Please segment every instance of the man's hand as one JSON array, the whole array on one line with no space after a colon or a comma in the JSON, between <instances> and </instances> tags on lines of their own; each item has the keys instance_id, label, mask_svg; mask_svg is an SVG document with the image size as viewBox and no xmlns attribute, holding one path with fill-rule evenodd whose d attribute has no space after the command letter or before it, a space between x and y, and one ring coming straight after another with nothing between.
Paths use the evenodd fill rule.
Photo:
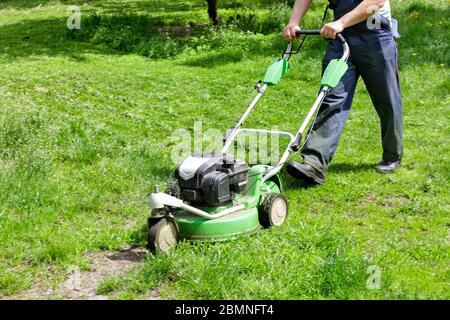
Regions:
<instances>
[{"instance_id":1,"label":"man's hand","mask_svg":"<svg viewBox=\"0 0 450 320\"><path fill-rule=\"evenodd\" d=\"M344 29L344 24L339 20L329 23L325 24L321 29L320 33L323 38L332 38L332 39L336 38L336 34L342 32Z\"/></svg>"},{"instance_id":2,"label":"man's hand","mask_svg":"<svg viewBox=\"0 0 450 320\"><path fill-rule=\"evenodd\" d=\"M301 28L296 24L288 24L283 30L283 38L287 41L291 41L298 37L296 35L296 30L298 30Z\"/></svg>"}]
</instances>

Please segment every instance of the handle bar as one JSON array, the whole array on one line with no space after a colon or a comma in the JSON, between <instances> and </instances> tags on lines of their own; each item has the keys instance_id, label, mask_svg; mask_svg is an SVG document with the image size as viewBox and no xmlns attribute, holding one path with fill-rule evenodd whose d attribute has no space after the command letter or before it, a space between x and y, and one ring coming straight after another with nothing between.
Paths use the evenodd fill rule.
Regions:
<instances>
[{"instance_id":1,"label":"handle bar","mask_svg":"<svg viewBox=\"0 0 450 320\"><path fill-rule=\"evenodd\" d=\"M305 35L320 35L320 29L296 29L296 36Z\"/></svg>"},{"instance_id":2,"label":"handle bar","mask_svg":"<svg viewBox=\"0 0 450 320\"><path fill-rule=\"evenodd\" d=\"M316 29L308 30L297 29L296 32L296 36L305 35L320 35L320 29ZM337 37L342 43L346 43L346 42L343 36L339 33L338 32Z\"/></svg>"},{"instance_id":3,"label":"handle bar","mask_svg":"<svg viewBox=\"0 0 450 320\"><path fill-rule=\"evenodd\" d=\"M308 114L307 118L302 126L297 133L293 142L290 147L295 152L299 150L302 137L303 130L306 125L310 120L313 115L313 111L315 111L322 103L322 102L329 90L329 87L323 87L315 103L312 108ZM341 60L347 61L348 57L349 57L350 51L349 47L344 37L339 33L336 36L340 41L343 47L343 52ZM297 29L295 33L298 38L301 35L320 35L320 30L305 30ZM292 43L290 42L287 48L292 47Z\"/></svg>"},{"instance_id":4,"label":"handle bar","mask_svg":"<svg viewBox=\"0 0 450 320\"><path fill-rule=\"evenodd\" d=\"M340 41L343 47L343 54L341 59L346 60L347 60L350 53L349 47L344 37L339 33L336 36ZM301 30L303 29L298 28L295 33L298 38L301 35L320 35L320 29L307 29ZM286 50L283 54L283 58L288 59L290 58L291 54L295 54L299 52L300 48L295 52L292 51L293 46L292 42L289 42Z\"/></svg>"}]
</instances>

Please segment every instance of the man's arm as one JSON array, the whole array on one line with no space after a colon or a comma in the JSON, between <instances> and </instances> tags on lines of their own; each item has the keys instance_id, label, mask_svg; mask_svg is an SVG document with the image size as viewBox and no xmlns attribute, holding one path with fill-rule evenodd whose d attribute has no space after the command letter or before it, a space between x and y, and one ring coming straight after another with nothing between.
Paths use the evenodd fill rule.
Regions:
<instances>
[{"instance_id":1,"label":"man's arm","mask_svg":"<svg viewBox=\"0 0 450 320\"><path fill-rule=\"evenodd\" d=\"M343 16L339 19L335 21L324 25L321 30L321 36L325 38L335 38L337 33L341 32L346 28L354 25L363 21L364 21L385 4L386 0L364 0L353 10L349 12Z\"/></svg>"},{"instance_id":2,"label":"man's arm","mask_svg":"<svg viewBox=\"0 0 450 320\"><path fill-rule=\"evenodd\" d=\"M292 14L288 24L284 29L283 32L283 36L286 41L292 41L295 37L296 39L295 31L298 27L302 19L309 8L312 2L312 0L296 0L294 5Z\"/></svg>"}]
</instances>

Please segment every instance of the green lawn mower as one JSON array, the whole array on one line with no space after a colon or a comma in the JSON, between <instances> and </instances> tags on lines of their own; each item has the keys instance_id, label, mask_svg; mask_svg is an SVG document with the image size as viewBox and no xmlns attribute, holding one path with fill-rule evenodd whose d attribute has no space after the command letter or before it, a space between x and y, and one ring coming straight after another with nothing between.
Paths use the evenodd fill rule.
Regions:
<instances>
[{"instance_id":1,"label":"green lawn mower","mask_svg":"<svg viewBox=\"0 0 450 320\"><path fill-rule=\"evenodd\" d=\"M167 192L159 192L157 185L150 197L151 216L148 220L148 248L154 252L166 252L175 247L180 239L219 241L231 239L241 234L252 234L262 228L268 228L282 225L288 214L288 201L282 193L284 188L282 179L279 173L291 154L300 151L302 143L302 134L316 113L330 89L336 86L347 69L347 59L349 55L349 48L343 36L337 35L343 46L343 56L330 62L321 80L321 91L295 136L288 132L243 128L243 124L259 100L269 87L277 84L290 68L289 60L292 54L298 53L301 46L294 52L291 42L282 56L270 65L263 80L256 85L257 94L239 121L229 130L224 139L223 147L220 152L195 154L184 159L177 167ZM289 142L278 163L273 166L259 164L251 166L229 154L229 150L234 144L236 137L244 133L259 133L289 138ZM319 30L299 30L296 35L320 35Z\"/></svg>"}]
</instances>

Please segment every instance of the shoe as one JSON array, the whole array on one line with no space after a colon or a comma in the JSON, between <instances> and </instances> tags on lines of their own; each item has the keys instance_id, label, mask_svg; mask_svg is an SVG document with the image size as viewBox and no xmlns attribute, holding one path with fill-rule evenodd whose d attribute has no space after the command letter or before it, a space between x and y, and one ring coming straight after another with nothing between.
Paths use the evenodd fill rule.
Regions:
<instances>
[{"instance_id":1,"label":"shoe","mask_svg":"<svg viewBox=\"0 0 450 320\"><path fill-rule=\"evenodd\" d=\"M308 164L306 163L289 162L286 168L288 173L293 177L298 179L302 179L309 183L314 185L317 184L323 185L325 178L323 174Z\"/></svg>"},{"instance_id":2,"label":"shoe","mask_svg":"<svg viewBox=\"0 0 450 320\"><path fill-rule=\"evenodd\" d=\"M401 165L401 160L393 161L389 161L381 160L375 168L379 173L390 173L394 171L395 169Z\"/></svg>"}]
</instances>

